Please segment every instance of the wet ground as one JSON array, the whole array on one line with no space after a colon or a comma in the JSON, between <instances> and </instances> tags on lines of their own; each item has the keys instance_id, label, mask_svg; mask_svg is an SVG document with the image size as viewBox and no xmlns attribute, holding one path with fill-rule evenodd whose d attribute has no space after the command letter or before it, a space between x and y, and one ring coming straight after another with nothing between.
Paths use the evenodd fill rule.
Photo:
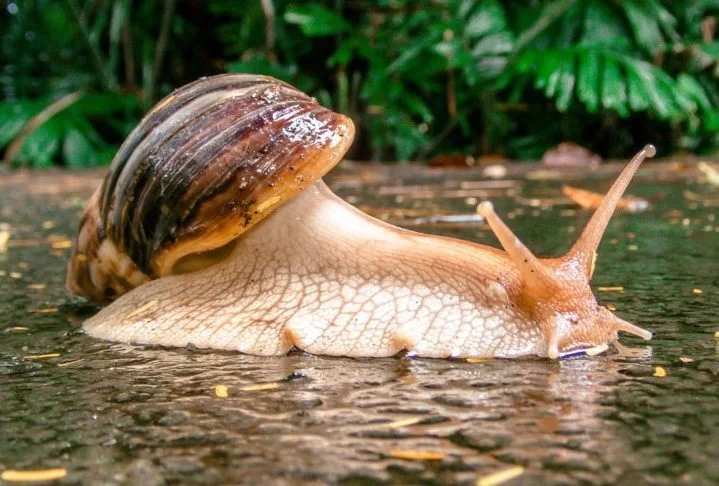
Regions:
<instances>
[{"instance_id":1,"label":"wet ground","mask_svg":"<svg viewBox=\"0 0 719 486\"><path fill-rule=\"evenodd\" d=\"M99 180L99 174L26 173L0 174L0 235L10 236L4 252L0 241L0 470L65 468L64 484L377 484L474 484L479 478L519 465L522 473L509 484L717 484L719 476L719 344L713 333L719 330L719 188L697 184L697 172L679 164L660 164L643 168L629 192L648 199L653 207L642 214L621 213L615 216L601 249L594 281L599 301L616 309L617 314L656 333L650 344L625 337L624 343L643 350L635 357L608 355L562 360L493 360L478 362L413 359L349 359L318 357L297 352L283 358L261 358L232 353L138 347L96 341L81 334L81 324L96 308L67 296L63 288L64 268L82 204ZM558 255L567 249L590 214L562 197L560 178L583 187L605 190L618 167L605 167L589 181L583 171L555 172L524 166L497 180L487 180L480 170L345 167L333 173L330 182L340 195L378 217L419 230L497 244L485 226L471 220L477 202L489 197L515 231L538 255ZM228 398L216 397L216 385L228 386Z\"/></svg>"}]
</instances>

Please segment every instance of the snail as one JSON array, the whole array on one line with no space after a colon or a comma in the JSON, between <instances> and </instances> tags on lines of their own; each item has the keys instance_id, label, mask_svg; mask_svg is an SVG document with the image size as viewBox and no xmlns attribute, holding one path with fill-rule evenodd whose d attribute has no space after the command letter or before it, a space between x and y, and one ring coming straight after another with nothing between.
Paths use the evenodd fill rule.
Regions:
<instances>
[{"instance_id":1,"label":"snail","mask_svg":"<svg viewBox=\"0 0 719 486\"><path fill-rule=\"evenodd\" d=\"M349 117L331 111L288 84L265 76L229 74L204 78L183 87L161 100L131 133L118 152L100 188L91 197L83 215L69 264L66 284L70 292L98 302L113 301L84 323L86 333L102 340L232 350L258 355L282 355L295 348L314 354L366 357L392 356L403 351L421 357L515 357L534 355L555 359L576 354L597 354L618 341L619 330L650 340L651 333L617 317L595 300L589 284L594 269L597 247L620 198L643 159L655 155L654 146L646 145L623 170L571 250L561 258L539 259L508 229L488 201L477 207L505 251L467 241L412 232L372 218L336 196L320 178L343 158L353 139L354 127Z\"/></svg>"}]
</instances>

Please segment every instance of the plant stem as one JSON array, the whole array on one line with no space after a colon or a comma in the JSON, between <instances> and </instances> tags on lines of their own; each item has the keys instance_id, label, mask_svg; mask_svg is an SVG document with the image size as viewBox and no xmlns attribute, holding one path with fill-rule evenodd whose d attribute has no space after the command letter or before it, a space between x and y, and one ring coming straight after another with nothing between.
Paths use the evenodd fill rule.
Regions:
<instances>
[{"instance_id":1,"label":"plant stem","mask_svg":"<svg viewBox=\"0 0 719 486\"><path fill-rule=\"evenodd\" d=\"M137 86L135 80L135 68L132 33L130 20L132 12L128 11L123 28L123 37L122 41L125 75L125 83L130 91L135 92L137 91Z\"/></svg>"},{"instance_id":2,"label":"plant stem","mask_svg":"<svg viewBox=\"0 0 719 486\"><path fill-rule=\"evenodd\" d=\"M275 29L275 9L272 0L261 0L261 6L266 19L265 32L266 37L265 42L266 53L269 60L272 62L276 62L275 45L276 40Z\"/></svg>"},{"instance_id":3,"label":"plant stem","mask_svg":"<svg viewBox=\"0 0 719 486\"><path fill-rule=\"evenodd\" d=\"M98 46L90 37L90 33L87 26L84 15L79 9L73 0L64 0L66 5L77 25L83 39L88 49L94 66L103 88L110 91L114 88L113 83L109 75L106 63L100 51Z\"/></svg>"},{"instance_id":4,"label":"plant stem","mask_svg":"<svg viewBox=\"0 0 719 486\"><path fill-rule=\"evenodd\" d=\"M539 35L548 27L565 13L569 8L573 6L576 0L554 0L556 1L544 8L542 14L538 20L534 23L530 29L525 32L517 39L512 57L514 57L523 50L525 46L533 40Z\"/></svg>"},{"instance_id":5,"label":"plant stem","mask_svg":"<svg viewBox=\"0 0 719 486\"><path fill-rule=\"evenodd\" d=\"M161 28L156 46L150 88L147 94L147 99L148 105L154 101L157 91L159 75L162 65L167 46L171 26L174 15L176 0L165 0Z\"/></svg>"},{"instance_id":6,"label":"plant stem","mask_svg":"<svg viewBox=\"0 0 719 486\"><path fill-rule=\"evenodd\" d=\"M52 117L58 113L66 109L78 101L84 95L80 90L66 95L45 107L44 109L30 119L22 128L15 138L9 145L4 155L4 160L12 162L19 153L26 139L38 128L46 122Z\"/></svg>"}]
</instances>

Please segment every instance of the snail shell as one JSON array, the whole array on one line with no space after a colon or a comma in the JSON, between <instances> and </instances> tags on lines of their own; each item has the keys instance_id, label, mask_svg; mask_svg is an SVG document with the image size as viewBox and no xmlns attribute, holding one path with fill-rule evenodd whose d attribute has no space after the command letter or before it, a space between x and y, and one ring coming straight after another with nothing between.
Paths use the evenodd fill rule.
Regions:
<instances>
[{"instance_id":1,"label":"snail shell","mask_svg":"<svg viewBox=\"0 0 719 486\"><path fill-rule=\"evenodd\" d=\"M67 286L72 292L97 301L110 300L153 278L195 270L213 263L227 251L231 242L299 192L320 178L340 160L353 141L354 127L350 119L321 106L317 101L287 84L270 77L238 74L227 74L197 80L162 99L131 133L118 152L102 185L93 196L82 219L68 273Z\"/></svg>"}]
</instances>

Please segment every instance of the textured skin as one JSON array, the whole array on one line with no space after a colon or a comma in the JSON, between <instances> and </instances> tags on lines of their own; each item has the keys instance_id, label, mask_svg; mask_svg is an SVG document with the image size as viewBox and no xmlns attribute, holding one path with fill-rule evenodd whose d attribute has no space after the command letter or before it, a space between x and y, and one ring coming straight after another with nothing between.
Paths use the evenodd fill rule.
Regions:
<instances>
[{"instance_id":1,"label":"textured skin","mask_svg":"<svg viewBox=\"0 0 719 486\"><path fill-rule=\"evenodd\" d=\"M404 349L422 356L437 357L546 355L546 343L540 325L512 302L518 299L510 294L519 286L518 275L504 252L468 242L419 234L386 225L342 202L321 181L242 237L231 256L221 263L198 272L153 280L125 295L84 323L87 334L108 340L176 346L194 345L264 355L284 354L294 346L315 354L358 356L391 356Z\"/></svg>"}]
</instances>

